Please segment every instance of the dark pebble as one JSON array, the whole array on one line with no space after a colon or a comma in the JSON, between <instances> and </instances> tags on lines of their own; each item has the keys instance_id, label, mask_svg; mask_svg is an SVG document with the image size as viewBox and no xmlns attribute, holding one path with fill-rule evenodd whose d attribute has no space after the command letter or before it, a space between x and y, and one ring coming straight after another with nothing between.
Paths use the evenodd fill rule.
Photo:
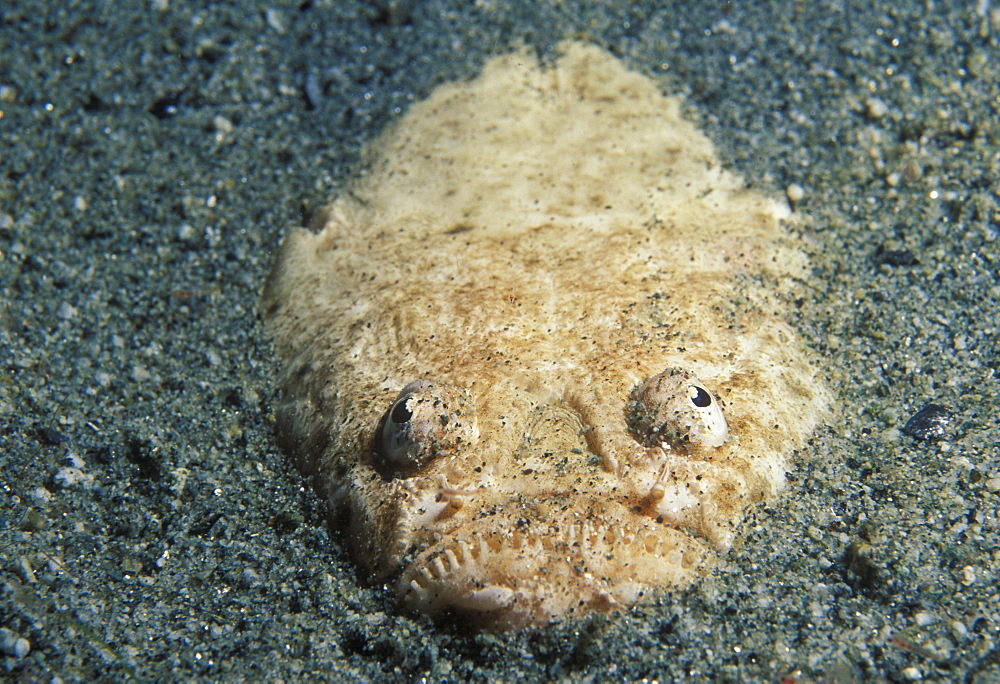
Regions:
<instances>
[{"instance_id":1,"label":"dark pebble","mask_svg":"<svg viewBox=\"0 0 1000 684\"><path fill-rule=\"evenodd\" d=\"M38 437L46 444L52 446L57 446L64 443L66 441L66 437L59 431L47 426L43 426L38 429Z\"/></svg>"},{"instance_id":2,"label":"dark pebble","mask_svg":"<svg viewBox=\"0 0 1000 684\"><path fill-rule=\"evenodd\" d=\"M171 118L179 112L179 106L181 97L181 93L176 91L168 91L153 101L148 110L154 116L158 119L162 120Z\"/></svg>"},{"instance_id":3,"label":"dark pebble","mask_svg":"<svg viewBox=\"0 0 1000 684\"><path fill-rule=\"evenodd\" d=\"M939 439L945 435L947 427L953 419L953 413L941 405L930 403L922 408L910 418L902 429L903 433L919 440L934 440Z\"/></svg>"},{"instance_id":4,"label":"dark pebble","mask_svg":"<svg viewBox=\"0 0 1000 684\"><path fill-rule=\"evenodd\" d=\"M912 266L920 263L915 254L909 250L903 249L887 249L883 246L879 248L876 257L876 262L882 264L886 264L890 266Z\"/></svg>"}]
</instances>

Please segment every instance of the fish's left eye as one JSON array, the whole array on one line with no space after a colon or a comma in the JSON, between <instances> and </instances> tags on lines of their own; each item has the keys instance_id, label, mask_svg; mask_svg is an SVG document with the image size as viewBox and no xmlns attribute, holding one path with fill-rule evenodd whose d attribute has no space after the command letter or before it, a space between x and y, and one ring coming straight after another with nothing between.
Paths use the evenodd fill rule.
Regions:
<instances>
[{"instance_id":1,"label":"fish's left eye","mask_svg":"<svg viewBox=\"0 0 1000 684\"><path fill-rule=\"evenodd\" d=\"M708 408L712 403L712 399L710 394L704 389L698 386L693 386L692 384L691 388L694 392L693 396L691 396L691 400L694 405L699 408Z\"/></svg>"},{"instance_id":2,"label":"fish's left eye","mask_svg":"<svg viewBox=\"0 0 1000 684\"><path fill-rule=\"evenodd\" d=\"M629 426L638 439L647 447L667 445L677 447L687 446L720 447L728 440L728 426L720 405L694 374L677 368L672 368L648 379L633 390L628 413Z\"/></svg>"}]
</instances>

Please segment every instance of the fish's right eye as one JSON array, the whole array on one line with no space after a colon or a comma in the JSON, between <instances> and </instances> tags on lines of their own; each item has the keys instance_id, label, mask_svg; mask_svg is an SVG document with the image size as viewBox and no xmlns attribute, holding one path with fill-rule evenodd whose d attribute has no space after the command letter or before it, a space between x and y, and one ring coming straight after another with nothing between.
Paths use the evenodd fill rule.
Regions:
<instances>
[{"instance_id":1,"label":"fish's right eye","mask_svg":"<svg viewBox=\"0 0 1000 684\"><path fill-rule=\"evenodd\" d=\"M374 456L376 469L386 478L407 477L416 474L435 459L455 454L478 439L476 416L468 393L448 384L419 380L406 386L384 413L379 425L377 442Z\"/></svg>"}]
</instances>

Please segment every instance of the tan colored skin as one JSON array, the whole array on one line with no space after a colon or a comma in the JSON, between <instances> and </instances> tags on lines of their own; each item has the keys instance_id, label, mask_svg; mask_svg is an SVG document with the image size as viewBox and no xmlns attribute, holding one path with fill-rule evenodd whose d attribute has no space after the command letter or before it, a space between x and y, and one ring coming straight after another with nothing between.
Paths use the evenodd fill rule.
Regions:
<instances>
[{"instance_id":1,"label":"tan colored skin","mask_svg":"<svg viewBox=\"0 0 1000 684\"><path fill-rule=\"evenodd\" d=\"M788 460L826 413L830 400L809 352L782 318L789 284L803 273L805 259L780 224L786 208L744 188L740 179L722 169L707 138L681 117L679 100L662 96L654 83L593 46L565 44L557 64L543 69L526 51L495 59L471 82L442 86L372 145L370 168L327 212L321 233L293 230L284 242L263 296L265 313L281 364L277 413L281 442L315 483L359 561L379 579L391 578L403 605L430 614L451 610L484 627L508 630L631 605L658 589L685 586L703 573L715 550L727 550L747 509L780 491Z\"/></svg>"}]
</instances>

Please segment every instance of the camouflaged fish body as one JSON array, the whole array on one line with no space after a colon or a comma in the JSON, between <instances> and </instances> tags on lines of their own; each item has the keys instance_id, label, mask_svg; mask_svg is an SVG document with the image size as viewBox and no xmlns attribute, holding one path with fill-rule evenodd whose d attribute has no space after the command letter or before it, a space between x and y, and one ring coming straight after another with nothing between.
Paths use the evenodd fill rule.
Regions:
<instances>
[{"instance_id":1,"label":"camouflaged fish body","mask_svg":"<svg viewBox=\"0 0 1000 684\"><path fill-rule=\"evenodd\" d=\"M729 548L749 507L779 492L790 457L824 416L830 401L811 355L784 319L789 283L804 274L805 259L783 227L784 205L745 189L742 180L722 169L707 138L681 117L679 101L662 95L654 83L593 46L564 44L559 62L546 69L524 51L492 60L472 82L441 86L371 146L368 170L327 210L320 233L296 229L285 240L266 288L263 307L281 364L277 414L281 443L313 481L348 538L357 559L379 579L391 579L404 606L431 614L451 610L488 629L510 629L632 605L655 591L686 585L701 575L714 554Z\"/></svg>"}]
</instances>

